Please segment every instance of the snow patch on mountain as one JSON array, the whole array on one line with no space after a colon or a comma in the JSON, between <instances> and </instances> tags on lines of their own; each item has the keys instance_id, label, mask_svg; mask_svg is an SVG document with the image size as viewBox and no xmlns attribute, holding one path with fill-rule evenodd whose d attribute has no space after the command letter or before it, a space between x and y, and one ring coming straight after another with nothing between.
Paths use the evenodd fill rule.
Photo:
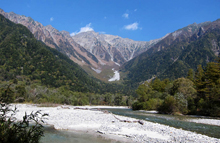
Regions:
<instances>
[{"instance_id":1,"label":"snow patch on mountain","mask_svg":"<svg viewBox=\"0 0 220 143\"><path fill-rule=\"evenodd\" d=\"M117 71L113 69L115 68L111 69L114 71L114 76L107 81L119 81L120 79L120 73Z\"/></svg>"}]
</instances>

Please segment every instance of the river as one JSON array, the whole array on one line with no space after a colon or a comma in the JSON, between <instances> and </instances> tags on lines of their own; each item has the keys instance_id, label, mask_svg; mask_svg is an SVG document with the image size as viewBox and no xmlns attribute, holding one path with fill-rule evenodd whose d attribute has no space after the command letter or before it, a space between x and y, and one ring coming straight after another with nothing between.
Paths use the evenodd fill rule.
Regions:
<instances>
[{"instance_id":1,"label":"river","mask_svg":"<svg viewBox=\"0 0 220 143\"><path fill-rule=\"evenodd\" d=\"M141 111L134 111L130 109L119 109L121 108L114 109L104 108L100 110L107 110L115 114L130 117L148 121L152 122L157 123L168 125L172 127L178 128L182 128L183 130L187 130L195 132L206 135L211 137L220 138L220 126L208 125L199 123L189 122L186 120L193 119L203 118L201 117L181 116L166 115L160 114L154 114L148 113ZM41 143L51 143L49 142L57 143L61 143L59 142L66 143L76 142L79 143L89 143L87 142L96 143L104 143L113 142L113 141L100 136L94 135L87 133L72 131L60 131L56 130L51 127L46 127L45 135L46 136L41 139Z\"/></svg>"},{"instance_id":2,"label":"river","mask_svg":"<svg viewBox=\"0 0 220 143\"><path fill-rule=\"evenodd\" d=\"M72 131L62 130L63 131L56 130L52 127L49 126L45 127L44 138L43 136L40 140L40 143L112 143L112 140L105 138L102 136L96 136L88 133L76 131Z\"/></svg>"},{"instance_id":3,"label":"river","mask_svg":"<svg viewBox=\"0 0 220 143\"><path fill-rule=\"evenodd\" d=\"M201 117L183 116L176 116L172 115L156 114L146 113L142 111L134 111L130 109L101 109L103 110L107 110L113 113L114 114L130 117L144 120L156 123L158 123L171 126L172 127L178 128L182 128L182 129L195 132L206 135L211 137L220 138L220 126L210 125L198 123L190 122L186 121L189 119L194 119L203 118L205 117Z\"/></svg>"}]
</instances>

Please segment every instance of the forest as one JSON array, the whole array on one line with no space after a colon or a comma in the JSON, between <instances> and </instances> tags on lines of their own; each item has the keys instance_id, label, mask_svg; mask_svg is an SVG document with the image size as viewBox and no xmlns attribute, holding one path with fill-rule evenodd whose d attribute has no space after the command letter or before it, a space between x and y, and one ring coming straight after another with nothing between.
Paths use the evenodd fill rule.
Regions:
<instances>
[{"instance_id":1,"label":"forest","mask_svg":"<svg viewBox=\"0 0 220 143\"><path fill-rule=\"evenodd\" d=\"M10 96L11 102L26 103L42 103L46 104L50 103L76 105L117 105L130 106L135 110L157 110L161 113L170 114L194 114L212 116L220 116L220 60L218 59L214 62L210 62L206 65L198 65L197 69L189 69L187 77L175 78L162 78L158 77L150 81L146 81L142 84L140 84L136 90L125 84L107 83L101 81L90 76L79 66L63 54L47 46L41 42L36 40L31 32L25 27L19 24L15 24L7 19L0 15L0 98L7 96Z\"/></svg>"},{"instance_id":2,"label":"forest","mask_svg":"<svg viewBox=\"0 0 220 143\"><path fill-rule=\"evenodd\" d=\"M65 55L47 46L43 43L36 40L31 32L26 27L19 24L15 24L7 19L0 15L0 90L2 95L8 87L13 93L14 102L25 102L44 103L48 102L53 103L77 105L85 105L89 104L98 105L127 105L129 98L128 93L136 94L122 84L110 83L105 83L88 75L82 68L72 61Z\"/></svg>"},{"instance_id":3,"label":"forest","mask_svg":"<svg viewBox=\"0 0 220 143\"><path fill-rule=\"evenodd\" d=\"M162 80L162 81L158 78L149 82L146 82L138 87L136 91L138 95L138 100L131 106L135 110L157 110L161 113L170 114L191 114L195 115L216 116L220 117L220 58L215 62L209 62L204 68L199 64L195 73L193 69L189 69L187 77L184 77L173 80L166 79Z\"/></svg>"}]
</instances>

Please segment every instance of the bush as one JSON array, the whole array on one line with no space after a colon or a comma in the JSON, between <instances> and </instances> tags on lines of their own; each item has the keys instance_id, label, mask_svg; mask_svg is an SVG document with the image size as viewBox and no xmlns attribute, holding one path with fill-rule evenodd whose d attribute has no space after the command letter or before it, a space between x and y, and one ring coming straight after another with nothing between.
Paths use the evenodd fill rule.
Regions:
<instances>
[{"instance_id":1,"label":"bush","mask_svg":"<svg viewBox=\"0 0 220 143\"><path fill-rule=\"evenodd\" d=\"M160 109L158 109L160 113L172 114L178 111L176 104L176 101L174 97L169 95L170 96L167 96L162 104L159 108Z\"/></svg>"},{"instance_id":2,"label":"bush","mask_svg":"<svg viewBox=\"0 0 220 143\"><path fill-rule=\"evenodd\" d=\"M146 109L151 110L157 110L159 106L160 107L162 103L162 100L158 98L153 98L148 101L147 102L147 106L148 108Z\"/></svg>"},{"instance_id":3,"label":"bush","mask_svg":"<svg viewBox=\"0 0 220 143\"><path fill-rule=\"evenodd\" d=\"M136 102L132 104L132 109L135 110L139 110L144 109L143 102L142 103L140 102Z\"/></svg>"},{"instance_id":4,"label":"bush","mask_svg":"<svg viewBox=\"0 0 220 143\"><path fill-rule=\"evenodd\" d=\"M22 121L16 121L16 119L14 116L17 110L17 108L11 109L9 104L8 104L11 100L12 102L14 92L11 92L10 88L10 84L5 91L0 93L0 142L3 143L38 143L40 139L44 134L43 127L39 122L43 122L43 118L48 115L46 114L42 114L38 111L34 113L33 112L29 115L25 114ZM30 121L32 123L33 121L33 125L30 125Z\"/></svg>"},{"instance_id":5,"label":"bush","mask_svg":"<svg viewBox=\"0 0 220 143\"><path fill-rule=\"evenodd\" d=\"M178 93L174 95L174 99L176 100L176 105L178 109L178 111L184 114L186 114L188 111L188 103L183 94L182 93Z\"/></svg>"}]
</instances>

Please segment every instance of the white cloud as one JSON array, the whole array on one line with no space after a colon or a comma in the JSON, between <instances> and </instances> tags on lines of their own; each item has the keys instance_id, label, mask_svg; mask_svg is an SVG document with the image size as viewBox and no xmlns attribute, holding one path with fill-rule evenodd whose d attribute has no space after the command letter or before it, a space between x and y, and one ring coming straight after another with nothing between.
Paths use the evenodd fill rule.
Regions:
<instances>
[{"instance_id":1,"label":"white cloud","mask_svg":"<svg viewBox=\"0 0 220 143\"><path fill-rule=\"evenodd\" d=\"M94 31L92 27L91 28L91 23L87 24L85 27L81 27L79 32L77 32L77 31L70 34L72 36L73 36L82 32Z\"/></svg>"},{"instance_id":2,"label":"white cloud","mask_svg":"<svg viewBox=\"0 0 220 143\"><path fill-rule=\"evenodd\" d=\"M124 26L125 29L128 30L137 30L138 28L138 24L139 23L135 22L129 25Z\"/></svg>"},{"instance_id":3,"label":"white cloud","mask_svg":"<svg viewBox=\"0 0 220 143\"><path fill-rule=\"evenodd\" d=\"M121 16L127 19L129 18L129 14L127 13L125 13Z\"/></svg>"},{"instance_id":4,"label":"white cloud","mask_svg":"<svg viewBox=\"0 0 220 143\"><path fill-rule=\"evenodd\" d=\"M54 19L52 16L50 19L51 23Z\"/></svg>"},{"instance_id":5,"label":"white cloud","mask_svg":"<svg viewBox=\"0 0 220 143\"><path fill-rule=\"evenodd\" d=\"M72 36L73 36L79 33L77 32L73 32L69 35Z\"/></svg>"},{"instance_id":6,"label":"white cloud","mask_svg":"<svg viewBox=\"0 0 220 143\"><path fill-rule=\"evenodd\" d=\"M87 24L85 27L81 27L80 31L78 32L81 33L82 32L93 31L93 28L91 27L91 23Z\"/></svg>"},{"instance_id":7,"label":"white cloud","mask_svg":"<svg viewBox=\"0 0 220 143\"><path fill-rule=\"evenodd\" d=\"M134 9L134 12L138 11L136 10L138 9Z\"/></svg>"}]
</instances>

